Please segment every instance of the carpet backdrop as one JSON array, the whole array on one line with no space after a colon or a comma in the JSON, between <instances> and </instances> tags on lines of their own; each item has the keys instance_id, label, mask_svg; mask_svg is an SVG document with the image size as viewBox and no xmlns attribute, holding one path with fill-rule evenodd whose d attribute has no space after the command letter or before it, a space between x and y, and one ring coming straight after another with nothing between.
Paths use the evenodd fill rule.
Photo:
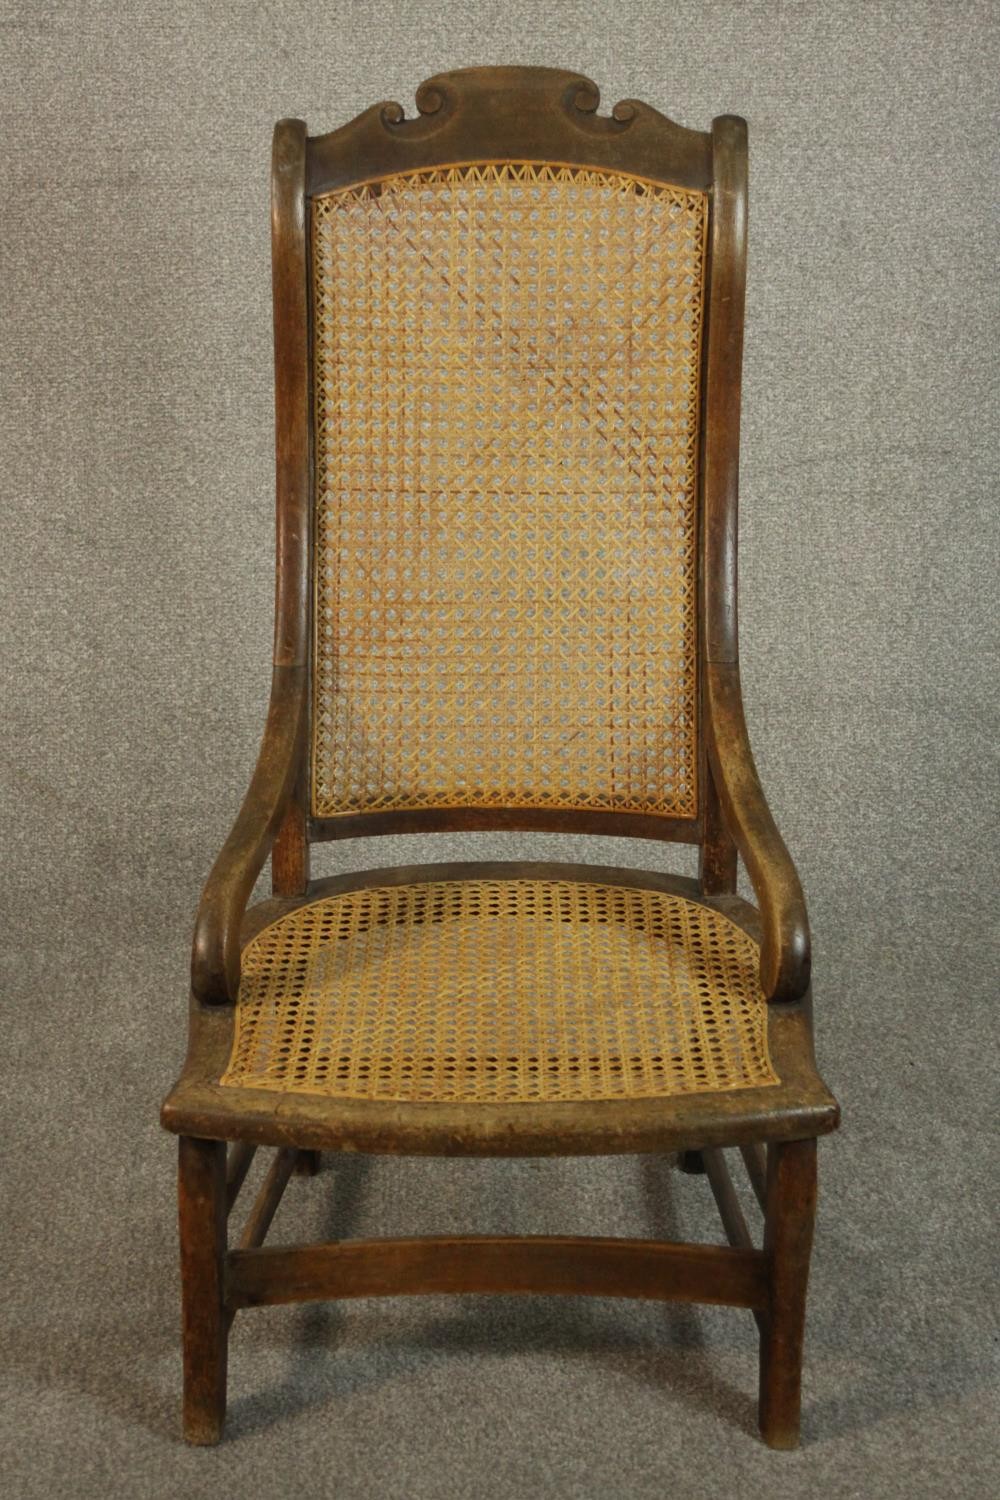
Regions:
<instances>
[{"instance_id":1,"label":"carpet backdrop","mask_svg":"<svg viewBox=\"0 0 1000 1500\"><path fill-rule=\"evenodd\" d=\"M995 9L985 0L768 0L464 5L143 0L134 5L5 0L0 12L3 604L8 616L3 727L4 925L2 1488L12 1497L324 1495L425 1497L986 1496L996 1492L995 1404L995 982L996 502ZM801 1452L775 1456L753 1437L756 1330L746 1314L608 1302L396 1301L245 1314L232 1339L230 1441L211 1453L181 1447L172 1142L157 1127L158 1102L182 1060L188 943L199 887L235 811L253 762L268 688L273 524L268 159L273 120L299 114L319 133L386 97L407 105L422 78L452 66L503 61L575 67L601 83L605 104L638 95L691 127L727 110L749 117L752 189L742 522L742 633L749 718L760 769L811 899L820 1061L844 1108L844 1131L823 1145ZM352 1162L292 1186L275 1237L470 1228L718 1235L706 1186L653 1160L556 1163ZM583 857L569 837L439 837L325 849L321 869L458 856ZM585 852L599 862L669 862L671 851L597 840Z\"/></svg>"}]
</instances>

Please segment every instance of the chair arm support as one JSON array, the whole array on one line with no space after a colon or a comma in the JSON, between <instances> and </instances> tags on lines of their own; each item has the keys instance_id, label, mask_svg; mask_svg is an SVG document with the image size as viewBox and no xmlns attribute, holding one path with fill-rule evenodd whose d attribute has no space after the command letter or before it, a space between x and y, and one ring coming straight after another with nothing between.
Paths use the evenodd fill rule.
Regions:
<instances>
[{"instance_id":1,"label":"chair arm support","mask_svg":"<svg viewBox=\"0 0 1000 1500\"><path fill-rule=\"evenodd\" d=\"M282 818L294 789L299 762L299 746L305 723L305 669L300 666L275 666L267 720L253 777L233 827L205 883L196 920L192 956L192 990L196 1000L209 1005L235 1001L239 989L241 952L240 933L247 902L273 843Z\"/></svg>"},{"instance_id":2,"label":"chair arm support","mask_svg":"<svg viewBox=\"0 0 1000 1500\"><path fill-rule=\"evenodd\" d=\"M737 665L733 663L707 663L705 680L708 714L708 754L725 820L748 870L760 909L762 922L761 985L768 1001L795 1001L808 989L810 973L810 936L805 900L797 871L770 812L754 761L745 722Z\"/></svg>"}]
</instances>

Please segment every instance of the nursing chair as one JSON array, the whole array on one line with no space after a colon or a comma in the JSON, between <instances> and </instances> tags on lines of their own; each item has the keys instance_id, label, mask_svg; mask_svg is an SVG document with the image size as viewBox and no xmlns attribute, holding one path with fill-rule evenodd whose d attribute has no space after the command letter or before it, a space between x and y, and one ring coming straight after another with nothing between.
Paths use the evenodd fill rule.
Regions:
<instances>
[{"instance_id":1,"label":"nursing chair","mask_svg":"<svg viewBox=\"0 0 1000 1500\"><path fill-rule=\"evenodd\" d=\"M326 136L284 119L273 135L272 214L277 433L277 597L271 701L257 767L240 813L204 888L194 939L188 1056L161 1119L179 1137L185 1436L194 1443L217 1442L225 1420L227 1336L235 1313L258 1304L406 1293L569 1293L727 1304L753 1311L760 1329L759 1428L774 1448L797 1443L806 1288L816 1199L816 1138L837 1126L838 1106L816 1071L811 1033L810 946L804 895L755 771L741 705L736 624L737 473L747 210L745 121L721 115L706 133L683 128L636 100L600 114L598 90L586 77L553 69L501 67L444 73L418 88L416 116L382 103ZM264 1246L265 1235L292 1172L313 1170L321 1151L493 1157L675 1152L713 1188L727 1243L695 1244L598 1237L456 1236ZM581 863L436 863L311 879L308 853L316 841L441 830L543 830L677 842L699 847L698 879ZM240 1237L226 1227L256 1148L276 1151ZM726 1147L744 1164L764 1223L756 1246L727 1167ZM268 854L274 895L247 907ZM736 895L738 855L747 869L757 904Z\"/></svg>"}]
</instances>

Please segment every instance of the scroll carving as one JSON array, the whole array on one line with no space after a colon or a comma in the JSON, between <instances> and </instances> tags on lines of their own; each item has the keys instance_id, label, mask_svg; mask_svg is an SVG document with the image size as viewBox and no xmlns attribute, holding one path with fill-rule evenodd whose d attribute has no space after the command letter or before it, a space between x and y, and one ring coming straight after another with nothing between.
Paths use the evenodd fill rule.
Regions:
<instances>
[{"instance_id":1,"label":"scroll carving","mask_svg":"<svg viewBox=\"0 0 1000 1500\"><path fill-rule=\"evenodd\" d=\"M343 128L309 141L308 190L311 196L377 175L446 163L507 160L552 161L629 171L681 186L705 189L711 178L710 135L681 127L638 99L620 99L608 113L600 113L600 88L586 76L559 69L527 67L468 68L437 75L421 83L415 93L416 113L410 114L397 100L377 103Z\"/></svg>"}]
</instances>

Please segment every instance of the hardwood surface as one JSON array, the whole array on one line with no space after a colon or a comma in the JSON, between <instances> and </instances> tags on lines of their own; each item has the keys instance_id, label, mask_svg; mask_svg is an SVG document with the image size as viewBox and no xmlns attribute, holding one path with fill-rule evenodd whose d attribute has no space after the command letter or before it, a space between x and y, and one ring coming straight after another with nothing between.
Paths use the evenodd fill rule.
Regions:
<instances>
[{"instance_id":1,"label":"hardwood surface","mask_svg":"<svg viewBox=\"0 0 1000 1500\"><path fill-rule=\"evenodd\" d=\"M227 1196L226 1185L226 1149L223 1143L182 1136L179 1142L178 1191L181 1269L184 1388L183 1423L186 1440L198 1445L211 1445L221 1436L226 1404L228 1322L225 1301Z\"/></svg>"},{"instance_id":2,"label":"hardwood surface","mask_svg":"<svg viewBox=\"0 0 1000 1500\"><path fill-rule=\"evenodd\" d=\"M554 1294L634 1297L764 1308L768 1298L766 1257L759 1251L636 1240L565 1237L468 1236L349 1242L236 1251L229 1259L229 1296L235 1307L347 1297L456 1293Z\"/></svg>"},{"instance_id":3,"label":"hardwood surface","mask_svg":"<svg viewBox=\"0 0 1000 1500\"><path fill-rule=\"evenodd\" d=\"M760 1354L759 1418L762 1435L769 1446L786 1449L798 1446L806 1298L817 1199L816 1140L809 1139L770 1145L768 1152L764 1245L769 1284Z\"/></svg>"},{"instance_id":4,"label":"hardwood surface","mask_svg":"<svg viewBox=\"0 0 1000 1500\"><path fill-rule=\"evenodd\" d=\"M620 100L607 115L599 113L600 89L586 76L555 68L466 68L433 76L416 89L417 114L409 116L395 100L373 105L346 126L310 140L306 191L313 196L354 182L420 167L497 160L537 160L618 170L690 188L707 188L713 179L710 135L681 127L640 100Z\"/></svg>"}]
</instances>

